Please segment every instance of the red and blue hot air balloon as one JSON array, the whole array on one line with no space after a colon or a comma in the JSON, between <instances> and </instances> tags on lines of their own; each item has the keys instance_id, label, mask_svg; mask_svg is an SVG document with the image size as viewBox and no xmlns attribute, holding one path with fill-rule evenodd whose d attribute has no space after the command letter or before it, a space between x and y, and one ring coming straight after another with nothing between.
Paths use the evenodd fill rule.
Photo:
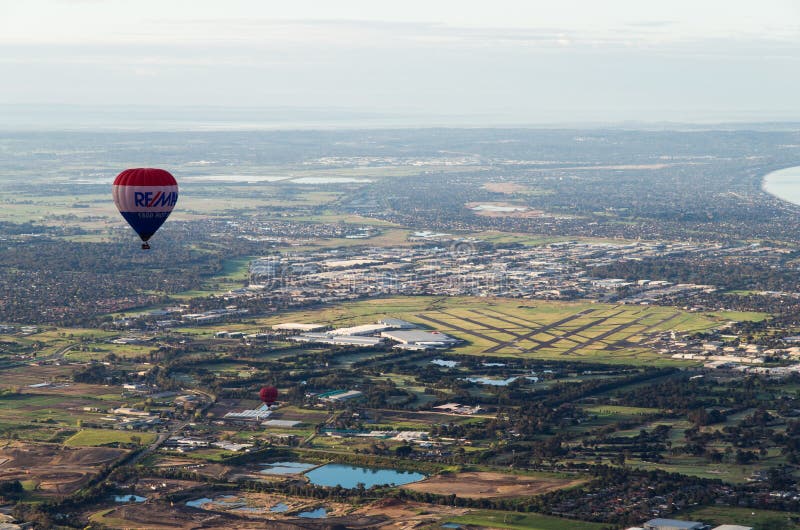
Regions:
<instances>
[{"instance_id":1,"label":"red and blue hot air balloon","mask_svg":"<svg viewBox=\"0 0 800 530\"><path fill-rule=\"evenodd\" d=\"M174 177L168 172L162 169L152 168L134 168L123 171L116 178L113 184L113 199L121 214L139 235L143 242L142 249L150 249L148 241L164 222L170 214L177 201L178 195L178 186Z\"/></svg>"}]
</instances>

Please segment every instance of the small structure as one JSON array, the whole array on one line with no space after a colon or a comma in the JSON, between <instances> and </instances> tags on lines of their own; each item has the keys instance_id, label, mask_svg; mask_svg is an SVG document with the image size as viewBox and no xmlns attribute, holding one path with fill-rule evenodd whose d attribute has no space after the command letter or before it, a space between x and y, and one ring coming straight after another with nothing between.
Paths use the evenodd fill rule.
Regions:
<instances>
[{"instance_id":1,"label":"small structure","mask_svg":"<svg viewBox=\"0 0 800 530\"><path fill-rule=\"evenodd\" d=\"M441 412L447 412L457 414L464 414L469 415L474 414L480 411L482 409L478 406L472 407L464 405L457 403L448 403L443 405L432 407L435 410Z\"/></svg>"}]
</instances>

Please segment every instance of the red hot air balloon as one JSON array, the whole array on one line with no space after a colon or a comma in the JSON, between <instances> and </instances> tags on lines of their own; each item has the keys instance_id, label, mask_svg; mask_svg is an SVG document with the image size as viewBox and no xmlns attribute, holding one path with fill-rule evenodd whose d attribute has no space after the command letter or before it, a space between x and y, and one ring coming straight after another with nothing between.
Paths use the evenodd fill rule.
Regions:
<instances>
[{"instance_id":1,"label":"red hot air balloon","mask_svg":"<svg viewBox=\"0 0 800 530\"><path fill-rule=\"evenodd\" d=\"M119 174L114 181L112 192L114 201L121 214L139 235L143 242L142 249L150 249L148 241L164 222L170 214L177 201L178 195L178 186L174 177L168 172L162 169L150 168L127 169Z\"/></svg>"},{"instance_id":2,"label":"red hot air balloon","mask_svg":"<svg viewBox=\"0 0 800 530\"><path fill-rule=\"evenodd\" d=\"M259 396L260 400L268 406L271 406L276 400L278 396L278 390L273 386L266 386L260 389Z\"/></svg>"}]
</instances>

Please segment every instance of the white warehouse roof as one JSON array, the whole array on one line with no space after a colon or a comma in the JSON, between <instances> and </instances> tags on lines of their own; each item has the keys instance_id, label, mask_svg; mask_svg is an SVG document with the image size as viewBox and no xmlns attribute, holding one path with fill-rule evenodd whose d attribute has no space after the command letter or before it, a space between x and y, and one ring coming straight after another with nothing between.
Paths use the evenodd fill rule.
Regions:
<instances>
[{"instance_id":1,"label":"white warehouse roof","mask_svg":"<svg viewBox=\"0 0 800 530\"><path fill-rule=\"evenodd\" d=\"M436 345L440 344L444 345L457 343L459 340L443 333L435 332L430 332L419 330L398 330L394 331L383 331L380 336L405 344L427 344Z\"/></svg>"}]
</instances>

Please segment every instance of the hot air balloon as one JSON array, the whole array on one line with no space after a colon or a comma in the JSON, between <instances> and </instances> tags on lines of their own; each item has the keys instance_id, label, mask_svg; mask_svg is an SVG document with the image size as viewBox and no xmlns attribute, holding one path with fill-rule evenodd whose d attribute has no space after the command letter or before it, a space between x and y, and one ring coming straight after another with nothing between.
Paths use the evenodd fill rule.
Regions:
<instances>
[{"instance_id":1,"label":"hot air balloon","mask_svg":"<svg viewBox=\"0 0 800 530\"><path fill-rule=\"evenodd\" d=\"M273 386L266 386L260 389L259 396L260 400L268 406L271 406L276 400L278 396L278 390Z\"/></svg>"},{"instance_id":2,"label":"hot air balloon","mask_svg":"<svg viewBox=\"0 0 800 530\"><path fill-rule=\"evenodd\" d=\"M148 241L164 222L170 214L177 201L178 195L178 186L174 177L168 172L162 169L152 168L134 168L123 171L114 180L112 193L114 201L121 214L139 235L143 242L142 249L150 249Z\"/></svg>"}]
</instances>

